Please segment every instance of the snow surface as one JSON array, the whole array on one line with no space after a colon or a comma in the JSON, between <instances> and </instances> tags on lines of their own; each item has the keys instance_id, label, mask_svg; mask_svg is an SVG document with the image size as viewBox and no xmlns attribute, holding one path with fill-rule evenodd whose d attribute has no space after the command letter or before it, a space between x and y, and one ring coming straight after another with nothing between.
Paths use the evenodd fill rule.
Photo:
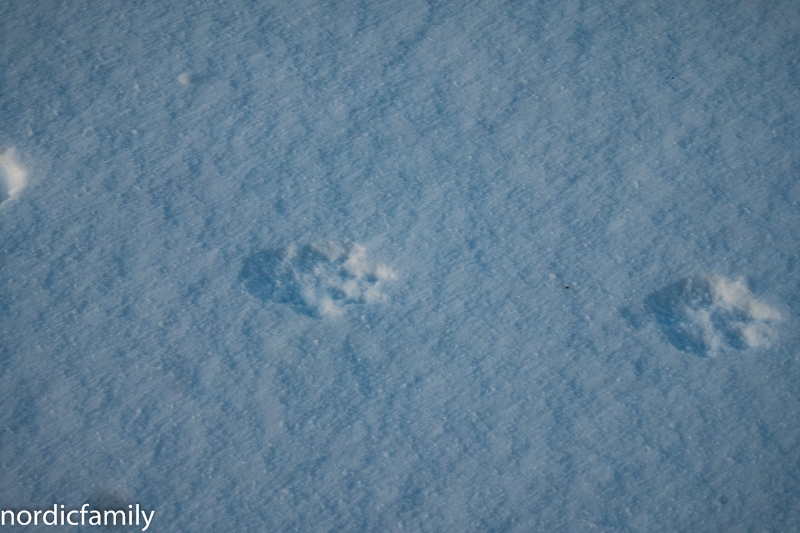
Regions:
<instances>
[{"instance_id":1,"label":"snow surface","mask_svg":"<svg viewBox=\"0 0 800 533\"><path fill-rule=\"evenodd\" d=\"M711 1L350 1L64 2L0 1L0 237L0 509L43 509L54 504L155 508L154 531L797 531L800 526L800 127L800 4L793 0Z\"/></svg>"}]
</instances>

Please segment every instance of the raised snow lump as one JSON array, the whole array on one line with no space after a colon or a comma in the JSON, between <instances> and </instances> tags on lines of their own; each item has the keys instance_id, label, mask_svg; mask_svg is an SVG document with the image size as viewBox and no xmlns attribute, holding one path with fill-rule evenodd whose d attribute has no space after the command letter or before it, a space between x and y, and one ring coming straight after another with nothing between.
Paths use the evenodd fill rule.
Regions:
<instances>
[{"instance_id":1,"label":"raised snow lump","mask_svg":"<svg viewBox=\"0 0 800 533\"><path fill-rule=\"evenodd\" d=\"M8 200L15 198L25 187L27 183L27 171L18 164L16 157L16 153L13 148L5 149L0 148L0 204L4 203Z\"/></svg>"},{"instance_id":2,"label":"raised snow lump","mask_svg":"<svg viewBox=\"0 0 800 533\"><path fill-rule=\"evenodd\" d=\"M703 356L714 356L726 347L738 349L769 347L775 335L774 325L782 319L778 312L756 298L747 287L743 279L734 281L719 275L685 278L649 295L645 300L645 307L652 315L668 339L677 349Z\"/></svg>"},{"instance_id":3,"label":"raised snow lump","mask_svg":"<svg viewBox=\"0 0 800 533\"><path fill-rule=\"evenodd\" d=\"M248 293L265 303L287 304L300 313L312 316L336 316L344 313L344 306L348 304L374 303L384 301L387 297L381 290L384 283L395 278L395 273L388 266L371 261L367 256L365 247L352 243L327 243L262 250L248 257L245 261L240 273L240 279Z\"/></svg>"}]
</instances>

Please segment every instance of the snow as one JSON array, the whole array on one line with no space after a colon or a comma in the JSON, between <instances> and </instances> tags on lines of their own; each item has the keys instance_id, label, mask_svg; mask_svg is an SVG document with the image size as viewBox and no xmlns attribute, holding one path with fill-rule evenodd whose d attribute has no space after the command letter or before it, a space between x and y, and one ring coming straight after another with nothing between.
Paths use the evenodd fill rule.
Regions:
<instances>
[{"instance_id":1,"label":"snow","mask_svg":"<svg viewBox=\"0 0 800 533\"><path fill-rule=\"evenodd\" d=\"M0 3L0 491L0 509L52 509L52 505L155 509L151 531L793 531L800 522L800 300L800 183L800 58L797 2L428 2L274 1L45 3L11 0Z\"/></svg>"},{"instance_id":2,"label":"snow","mask_svg":"<svg viewBox=\"0 0 800 533\"><path fill-rule=\"evenodd\" d=\"M17 197L27 184L27 172L17 161L14 147L0 152L0 204Z\"/></svg>"},{"instance_id":3,"label":"snow","mask_svg":"<svg viewBox=\"0 0 800 533\"><path fill-rule=\"evenodd\" d=\"M733 281L718 275L686 278L648 296L645 301L645 306L654 319L659 323L664 333L678 350L688 351L703 356L716 356L723 345L738 349L764 347L770 347L771 341L777 334L776 325L782 320L780 313L758 300L748 289L744 279ZM628 314L633 317L642 310L628 309Z\"/></svg>"}]
</instances>

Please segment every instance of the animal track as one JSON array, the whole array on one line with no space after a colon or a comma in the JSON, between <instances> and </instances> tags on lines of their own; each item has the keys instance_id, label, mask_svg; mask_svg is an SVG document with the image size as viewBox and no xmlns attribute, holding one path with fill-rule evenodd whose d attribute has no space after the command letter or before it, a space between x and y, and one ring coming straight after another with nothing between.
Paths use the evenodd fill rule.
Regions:
<instances>
[{"instance_id":1,"label":"animal track","mask_svg":"<svg viewBox=\"0 0 800 533\"><path fill-rule=\"evenodd\" d=\"M387 299L380 289L384 282L395 278L394 272L387 266L369 261L364 247L353 243L326 243L321 244L262 250L246 258L240 274L240 279L248 293L261 301L289 305L298 312L312 316L335 316L343 313L343 305L354 303L372 303Z\"/></svg>"},{"instance_id":2,"label":"animal track","mask_svg":"<svg viewBox=\"0 0 800 533\"><path fill-rule=\"evenodd\" d=\"M740 350L746 348L769 347L774 337L774 324L782 319L779 313L756 299L746 286L743 280L732 281L722 276L697 276L683 279L649 295L644 302L645 309L656 321L671 344L680 350L703 356L714 356L725 346Z\"/></svg>"}]
</instances>

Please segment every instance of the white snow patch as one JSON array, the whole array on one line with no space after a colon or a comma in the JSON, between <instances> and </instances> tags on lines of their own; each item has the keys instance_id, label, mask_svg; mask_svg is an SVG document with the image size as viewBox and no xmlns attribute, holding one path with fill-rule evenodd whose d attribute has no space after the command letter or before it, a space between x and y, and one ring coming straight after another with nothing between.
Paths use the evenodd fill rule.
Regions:
<instances>
[{"instance_id":1,"label":"white snow patch","mask_svg":"<svg viewBox=\"0 0 800 533\"><path fill-rule=\"evenodd\" d=\"M375 303L384 301L388 298L386 295L380 292L379 288L377 284L367 288L364 294L363 298L366 303Z\"/></svg>"},{"instance_id":2,"label":"white snow patch","mask_svg":"<svg viewBox=\"0 0 800 533\"><path fill-rule=\"evenodd\" d=\"M315 270L317 288L327 294L344 294L343 303L353 302L362 303L375 303L384 301L388 298L381 291L381 287L384 281L391 280L397 276L387 265L373 263L367 256L366 248L362 245L350 243L326 243L312 247L327 257L331 265L342 264L342 268L332 269L327 265L321 263ZM332 316L335 309L341 312L335 300L330 299L323 299L320 309L322 315Z\"/></svg>"},{"instance_id":3,"label":"white snow patch","mask_svg":"<svg viewBox=\"0 0 800 533\"><path fill-rule=\"evenodd\" d=\"M773 338L772 330L764 324L760 323L747 324L741 323L739 326L743 338L747 345L752 348L761 347L769 347Z\"/></svg>"},{"instance_id":4,"label":"white snow patch","mask_svg":"<svg viewBox=\"0 0 800 533\"><path fill-rule=\"evenodd\" d=\"M396 278L395 274L390 268L382 264L380 264L375 267L375 275L378 280L392 280Z\"/></svg>"},{"instance_id":5,"label":"white snow patch","mask_svg":"<svg viewBox=\"0 0 800 533\"><path fill-rule=\"evenodd\" d=\"M743 279L732 281L722 276L711 276L709 280L714 303L724 310L733 313L743 314L746 319L731 324L734 328L739 330L741 337L749 347L770 347L773 336L772 328L769 326L769 322L782 320L780 313L757 299L748 289Z\"/></svg>"},{"instance_id":6,"label":"white snow patch","mask_svg":"<svg viewBox=\"0 0 800 533\"><path fill-rule=\"evenodd\" d=\"M343 313L342 309L337 306L332 299L328 298L324 298L320 303L319 309L320 313L324 316L331 317L339 316Z\"/></svg>"},{"instance_id":7,"label":"white snow patch","mask_svg":"<svg viewBox=\"0 0 800 533\"><path fill-rule=\"evenodd\" d=\"M751 319L760 321L773 320L781 320L781 315L777 312L762 302L758 301L752 293L747 288L743 279L735 281L731 281L721 276L712 276L710 280L713 295L719 306L728 311L737 311L745 313Z\"/></svg>"},{"instance_id":8,"label":"white snow patch","mask_svg":"<svg viewBox=\"0 0 800 533\"><path fill-rule=\"evenodd\" d=\"M8 200L15 199L25 187L27 183L27 171L18 164L16 157L16 152L14 148L10 148L0 152L0 202L4 203Z\"/></svg>"},{"instance_id":9,"label":"white snow patch","mask_svg":"<svg viewBox=\"0 0 800 533\"><path fill-rule=\"evenodd\" d=\"M757 300L753 294L748 290L743 279L735 281L731 281L722 276L713 276L710 278L712 293L716 302L724 309L730 311L736 310L744 313L749 317L755 320L781 320L780 314L765 304Z\"/></svg>"},{"instance_id":10,"label":"white snow patch","mask_svg":"<svg viewBox=\"0 0 800 533\"><path fill-rule=\"evenodd\" d=\"M345 263L345 268L349 273L357 278L361 278L366 274L370 273L372 269L366 256L366 249L362 246L356 244L353 245L350 253Z\"/></svg>"}]
</instances>

